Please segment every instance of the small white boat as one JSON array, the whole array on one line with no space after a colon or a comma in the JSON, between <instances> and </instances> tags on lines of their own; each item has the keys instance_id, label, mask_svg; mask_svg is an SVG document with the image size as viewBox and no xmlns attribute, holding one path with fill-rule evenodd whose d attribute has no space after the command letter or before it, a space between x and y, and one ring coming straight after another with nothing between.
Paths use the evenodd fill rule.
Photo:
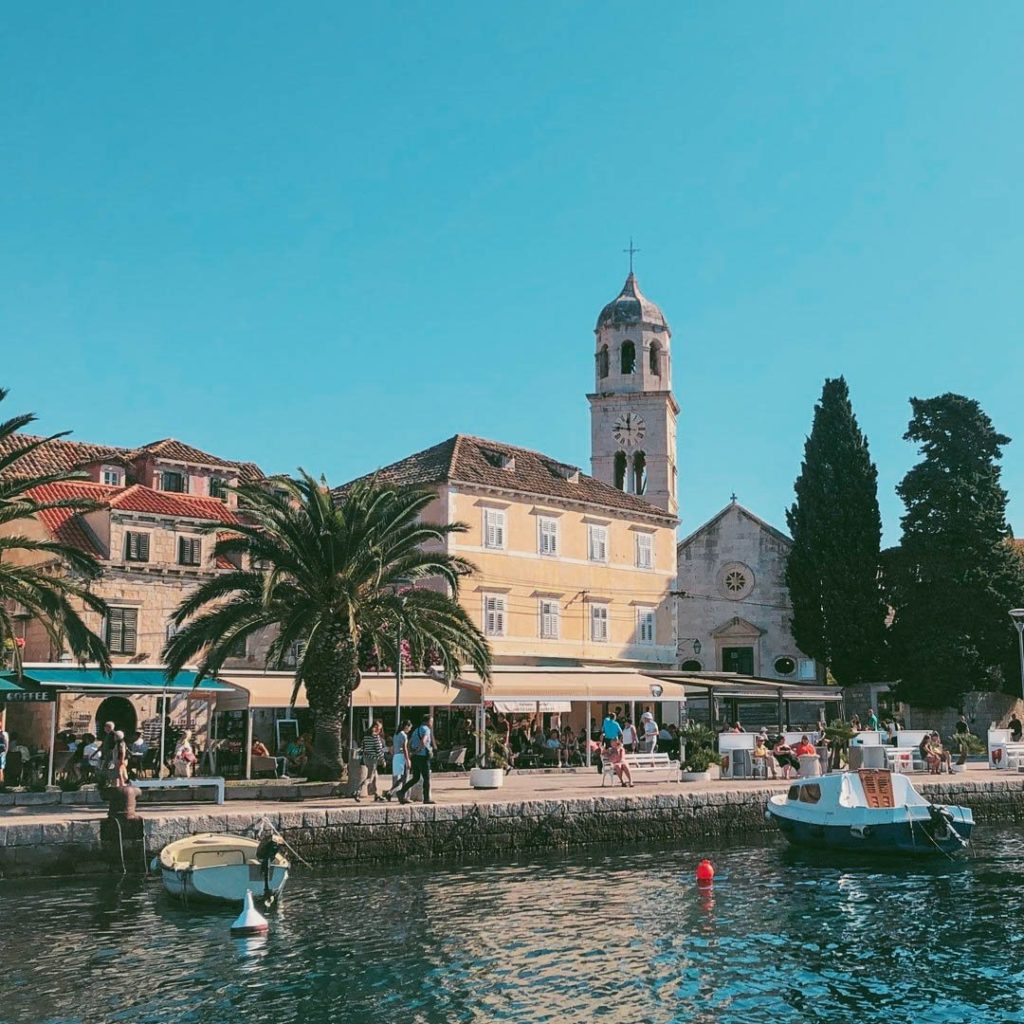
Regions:
<instances>
[{"instance_id":1,"label":"small white boat","mask_svg":"<svg viewBox=\"0 0 1024 1024\"><path fill-rule=\"evenodd\" d=\"M277 896L287 881L290 864L283 853L284 844L280 837L269 833L258 839L235 835L206 833L193 835L171 843L164 847L158 858L164 887L170 894L178 897L241 902L248 891L257 897L272 898Z\"/></svg>"},{"instance_id":2,"label":"small white boat","mask_svg":"<svg viewBox=\"0 0 1024 1024\"><path fill-rule=\"evenodd\" d=\"M942 853L948 855L966 851L974 824L970 808L932 804L916 791L907 776L883 770L866 769L795 780L786 794L772 795L765 811L791 844L810 848L924 856Z\"/></svg>"}]
</instances>

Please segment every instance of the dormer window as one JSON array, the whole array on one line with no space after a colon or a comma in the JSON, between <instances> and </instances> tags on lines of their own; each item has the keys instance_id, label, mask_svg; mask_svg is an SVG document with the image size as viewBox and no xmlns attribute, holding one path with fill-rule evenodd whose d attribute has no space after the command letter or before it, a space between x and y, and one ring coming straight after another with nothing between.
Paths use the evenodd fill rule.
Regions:
<instances>
[{"instance_id":1,"label":"dormer window","mask_svg":"<svg viewBox=\"0 0 1024 1024\"><path fill-rule=\"evenodd\" d=\"M100 479L103 484L111 486L122 486L124 482L124 475L123 470L119 467L111 465L103 465L101 468Z\"/></svg>"},{"instance_id":2,"label":"dormer window","mask_svg":"<svg viewBox=\"0 0 1024 1024\"><path fill-rule=\"evenodd\" d=\"M188 489L188 481L187 477L184 473L177 471L162 471L159 475L159 489L166 492L179 493L187 493Z\"/></svg>"},{"instance_id":3,"label":"dormer window","mask_svg":"<svg viewBox=\"0 0 1024 1024\"><path fill-rule=\"evenodd\" d=\"M218 477L211 477L209 481L209 496L226 502L227 496L227 491L228 483L225 479Z\"/></svg>"}]
</instances>

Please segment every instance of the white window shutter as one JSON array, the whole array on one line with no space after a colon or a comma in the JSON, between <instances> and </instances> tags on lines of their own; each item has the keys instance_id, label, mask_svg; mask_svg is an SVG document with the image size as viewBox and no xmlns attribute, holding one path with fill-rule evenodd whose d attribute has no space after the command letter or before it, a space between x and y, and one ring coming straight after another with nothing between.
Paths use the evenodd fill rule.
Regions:
<instances>
[{"instance_id":1,"label":"white window shutter","mask_svg":"<svg viewBox=\"0 0 1024 1024\"><path fill-rule=\"evenodd\" d=\"M646 533L636 533L636 565L640 568L652 568L653 564L653 556L652 545L653 539L651 535Z\"/></svg>"}]
</instances>

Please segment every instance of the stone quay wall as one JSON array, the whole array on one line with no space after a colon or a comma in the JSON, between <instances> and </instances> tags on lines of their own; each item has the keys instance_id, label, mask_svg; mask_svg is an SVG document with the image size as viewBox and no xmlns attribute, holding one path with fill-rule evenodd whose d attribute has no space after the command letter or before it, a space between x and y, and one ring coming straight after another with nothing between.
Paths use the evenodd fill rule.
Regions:
<instances>
[{"instance_id":1,"label":"stone quay wall","mask_svg":"<svg viewBox=\"0 0 1024 1024\"><path fill-rule=\"evenodd\" d=\"M460 858L574 849L599 844L630 845L651 842L672 842L700 853L705 844L744 840L773 830L764 817L764 804L776 790L761 787L653 794L513 802L352 806L239 810L217 807L209 814L164 814L125 823L119 833L114 821L98 820L41 823L0 821L0 872L3 876L80 874L113 871L133 873L142 873L150 858L169 842L200 832L244 831L267 819L303 859L313 864L367 864L413 860L456 860ZM1024 777L986 781L946 781L918 784L921 791L934 801L971 807L979 824L1024 823Z\"/></svg>"}]
</instances>

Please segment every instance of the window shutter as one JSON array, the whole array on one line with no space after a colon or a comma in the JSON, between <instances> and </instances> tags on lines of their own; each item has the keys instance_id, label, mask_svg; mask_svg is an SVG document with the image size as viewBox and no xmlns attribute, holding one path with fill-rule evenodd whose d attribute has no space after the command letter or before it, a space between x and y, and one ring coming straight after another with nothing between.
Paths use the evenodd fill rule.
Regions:
<instances>
[{"instance_id":1,"label":"window shutter","mask_svg":"<svg viewBox=\"0 0 1024 1024\"><path fill-rule=\"evenodd\" d=\"M148 534L139 534L139 559L142 561L148 561L150 556L150 538Z\"/></svg>"},{"instance_id":2,"label":"window shutter","mask_svg":"<svg viewBox=\"0 0 1024 1024\"><path fill-rule=\"evenodd\" d=\"M640 568L651 568L653 564L652 551L652 535L644 533L638 533L636 536L636 565Z\"/></svg>"},{"instance_id":3,"label":"window shutter","mask_svg":"<svg viewBox=\"0 0 1024 1024\"><path fill-rule=\"evenodd\" d=\"M503 510L492 509L485 509L485 546L489 548L504 548L504 541L505 514Z\"/></svg>"},{"instance_id":4,"label":"window shutter","mask_svg":"<svg viewBox=\"0 0 1024 1024\"><path fill-rule=\"evenodd\" d=\"M107 618L106 640L108 648L112 653L120 653L123 633L122 627L123 623L120 614L120 609L110 609Z\"/></svg>"},{"instance_id":5,"label":"window shutter","mask_svg":"<svg viewBox=\"0 0 1024 1024\"><path fill-rule=\"evenodd\" d=\"M650 645L654 643L655 635L655 613L654 609L648 608L637 608L638 642L644 645Z\"/></svg>"},{"instance_id":6,"label":"window shutter","mask_svg":"<svg viewBox=\"0 0 1024 1024\"><path fill-rule=\"evenodd\" d=\"M605 642L608 638L608 608L604 605L591 605L591 628L592 640L599 642Z\"/></svg>"},{"instance_id":7,"label":"window shutter","mask_svg":"<svg viewBox=\"0 0 1024 1024\"><path fill-rule=\"evenodd\" d=\"M505 608L505 598L498 596L488 596L485 601L485 634L492 636L503 636L505 632L504 620Z\"/></svg>"},{"instance_id":8,"label":"window shutter","mask_svg":"<svg viewBox=\"0 0 1024 1024\"><path fill-rule=\"evenodd\" d=\"M557 529L558 525L556 520L548 518L541 518L539 522L540 532L540 553L544 555L553 555L557 554Z\"/></svg>"},{"instance_id":9,"label":"window shutter","mask_svg":"<svg viewBox=\"0 0 1024 1024\"><path fill-rule=\"evenodd\" d=\"M601 562L607 561L607 528L602 526L595 526L593 525L589 527L590 550L590 560Z\"/></svg>"},{"instance_id":10,"label":"window shutter","mask_svg":"<svg viewBox=\"0 0 1024 1024\"><path fill-rule=\"evenodd\" d=\"M131 654L136 653L138 618L138 613L137 609L123 609L124 624L123 627L123 649L122 653Z\"/></svg>"}]
</instances>

